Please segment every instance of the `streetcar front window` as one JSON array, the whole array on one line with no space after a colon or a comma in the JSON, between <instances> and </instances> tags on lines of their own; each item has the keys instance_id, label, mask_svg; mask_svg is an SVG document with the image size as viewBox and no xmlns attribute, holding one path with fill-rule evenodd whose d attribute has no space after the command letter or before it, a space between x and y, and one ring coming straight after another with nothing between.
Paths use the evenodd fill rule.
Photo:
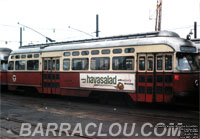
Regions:
<instances>
[{"instance_id":1,"label":"streetcar front window","mask_svg":"<svg viewBox=\"0 0 200 139\"><path fill-rule=\"evenodd\" d=\"M199 70L198 59L197 55L193 54L187 54L181 53L177 53L177 70L184 71L197 71Z\"/></svg>"}]
</instances>

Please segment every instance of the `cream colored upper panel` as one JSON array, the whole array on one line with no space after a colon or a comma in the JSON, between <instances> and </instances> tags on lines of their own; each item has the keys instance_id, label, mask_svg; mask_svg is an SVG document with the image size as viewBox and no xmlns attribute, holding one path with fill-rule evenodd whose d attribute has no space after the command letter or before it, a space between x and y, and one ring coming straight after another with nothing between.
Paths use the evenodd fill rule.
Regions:
<instances>
[{"instance_id":1,"label":"cream colored upper panel","mask_svg":"<svg viewBox=\"0 0 200 139\"><path fill-rule=\"evenodd\" d=\"M167 45L145 45L147 46L143 46L135 47L136 52L139 53L150 53L165 52L173 52L173 49Z\"/></svg>"},{"instance_id":2,"label":"cream colored upper panel","mask_svg":"<svg viewBox=\"0 0 200 139\"><path fill-rule=\"evenodd\" d=\"M58 51L54 52L46 52L42 53L41 57L62 57L63 56L63 52L61 51Z\"/></svg>"}]
</instances>

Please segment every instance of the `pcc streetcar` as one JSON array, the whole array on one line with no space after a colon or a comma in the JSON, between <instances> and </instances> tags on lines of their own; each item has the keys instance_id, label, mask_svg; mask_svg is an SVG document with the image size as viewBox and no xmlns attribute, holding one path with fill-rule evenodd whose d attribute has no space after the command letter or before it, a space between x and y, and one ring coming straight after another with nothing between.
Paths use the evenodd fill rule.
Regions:
<instances>
[{"instance_id":1,"label":"pcc streetcar","mask_svg":"<svg viewBox=\"0 0 200 139\"><path fill-rule=\"evenodd\" d=\"M175 97L199 96L199 66L197 62L198 54L196 46L190 41L179 37L179 35L173 32L165 31L153 32L137 34L110 37L61 42L23 46L20 49L12 51L9 57L9 63L7 75L8 90L23 90L28 92L32 90L36 91L40 93L75 96L82 96L86 97L91 96L106 100L111 94L118 93L122 94L122 96L129 96L134 102L146 102L150 103L155 102L159 102L168 103L173 101Z\"/></svg>"}]
</instances>

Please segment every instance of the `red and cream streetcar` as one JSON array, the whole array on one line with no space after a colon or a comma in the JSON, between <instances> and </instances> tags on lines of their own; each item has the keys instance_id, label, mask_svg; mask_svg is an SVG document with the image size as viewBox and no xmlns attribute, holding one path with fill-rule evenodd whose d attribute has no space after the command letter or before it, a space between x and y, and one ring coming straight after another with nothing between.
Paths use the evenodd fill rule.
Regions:
<instances>
[{"instance_id":1,"label":"red and cream streetcar","mask_svg":"<svg viewBox=\"0 0 200 139\"><path fill-rule=\"evenodd\" d=\"M40 93L75 96L82 96L86 97L91 96L105 96L116 93L129 96L136 102L161 102L165 103L172 102L175 97L198 96L199 92L198 88L199 76L199 66L197 62L198 54L197 48L191 41L180 38L175 32L162 31L160 32L155 32L127 35L92 39L53 43L22 46L20 49L12 51L9 57L9 63L7 75L9 90L22 90L26 91L35 90ZM105 99L105 97L100 98Z\"/></svg>"}]
</instances>

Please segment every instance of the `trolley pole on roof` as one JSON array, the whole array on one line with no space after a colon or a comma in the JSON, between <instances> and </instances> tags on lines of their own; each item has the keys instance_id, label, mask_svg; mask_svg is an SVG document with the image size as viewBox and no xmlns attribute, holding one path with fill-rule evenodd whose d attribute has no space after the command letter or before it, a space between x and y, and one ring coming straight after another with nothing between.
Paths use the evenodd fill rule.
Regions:
<instances>
[{"instance_id":1,"label":"trolley pole on roof","mask_svg":"<svg viewBox=\"0 0 200 139\"><path fill-rule=\"evenodd\" d=\"M162 0L157 0L157 4L156 15L156 20L155 27L155 31L161 31L161 24L162 10Z\"/></svg>"},{"instance_id":2,"label":"trolley pole on roof","mask_svg":"<svg viewBox=\"0 0 200 139\"><path fill-rule=\"evenodd\" d=\"M55 40L53 40L50 38L46 36L32 28L22 24L18 22L18 24L33 31L38 34L46 38L46 42L49 42L47 41L51 42L55 42Z\"/></svg>"},{"instance_id":3,"label":"trolley pole on roof","mask_svg":"<svg viewBox=\"0 0 200 139\"><path fill-rule=\"evenodd\" d=\"M83 31L70 26L67 27L69 28L76 31L83 33L91 37L95 37L94 36L88 33Z\"/></svg>"}]
</instances>

